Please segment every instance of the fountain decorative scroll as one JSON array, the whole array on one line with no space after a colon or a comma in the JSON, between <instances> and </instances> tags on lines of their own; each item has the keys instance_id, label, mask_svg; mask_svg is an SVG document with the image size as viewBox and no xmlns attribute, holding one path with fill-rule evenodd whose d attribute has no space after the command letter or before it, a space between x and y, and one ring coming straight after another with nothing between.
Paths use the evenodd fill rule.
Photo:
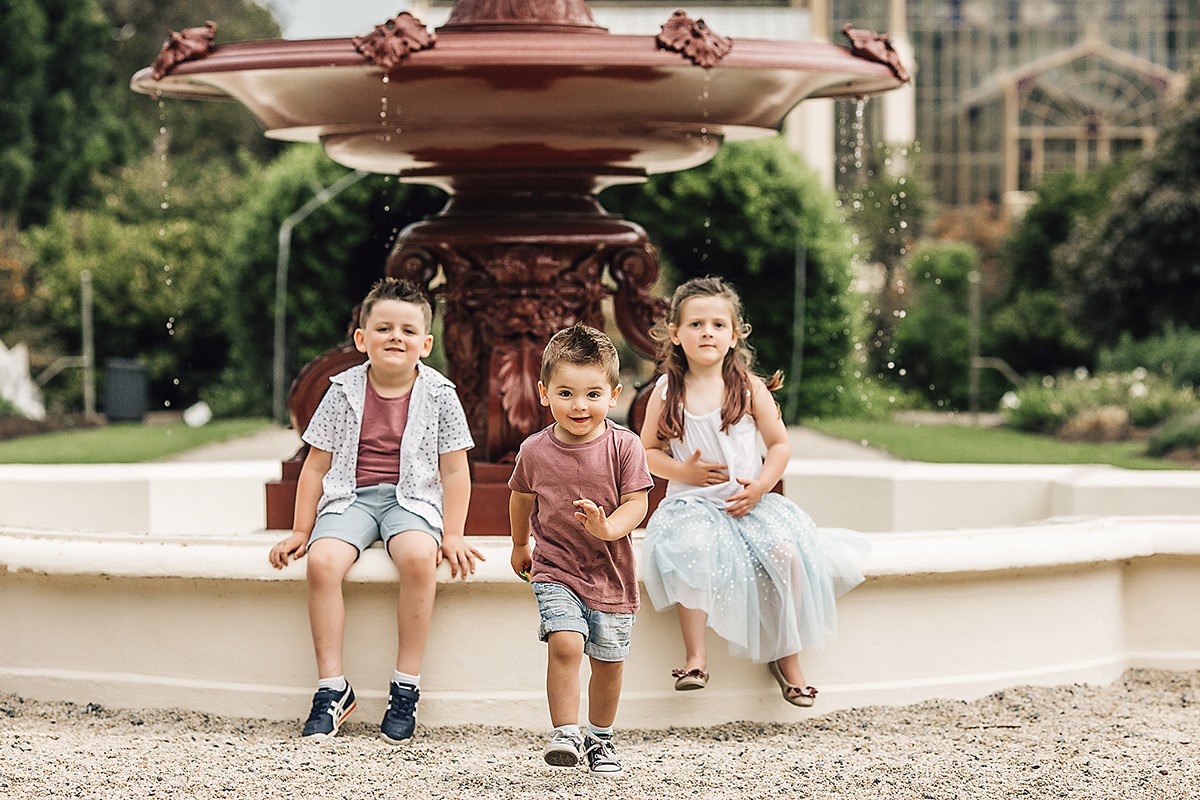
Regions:
<instances>
[{"instance_id":1,"label":"fountain decorative scroll","mask_svg":"<svg viewBox=\"0 0 1200 800\"><path fill-rule=\"evenodd\" d=\"M679 52L699 66L709 68L716 66L732 49L733 44L731 39L721 36L709 28L703 19L691 20L683 10L676 10L661 28L661 32L655 38L660 48Z\"/></svg>"},{"instance_id":2,"label":"fountain decorative scroll","mask_svg":"<svg viewBox=\"0 0 1200 800\"><path fill-rule=\"evenodd\" d=\"M423 23L407 11L400 14L384 23L376 26L373 32L363 37L355 37L351 40L356 49L372 63L388 70L392 69L412 52L429 49L436 44L437 34L428 31Z\"/></svg>"},{"instance_id":3,"label":"fountain decorative scroll","mask_svg":"<svg viewBox=\"0 0 1200 800\"><path fill-rule=\"evenodd\" d=\"M892 45L888 34L881 35L873 31L860 29L855 29L851 24L845 24L842 31L850 41L850 51L852 55L887 65L901 82L908 82L910 77L899 55Z\"/></svg>"},{"instance_id":4,"label":"fountain decorative scroll","mask_svg":"<svg viewBox=\"0 0 1200 800\"><path fill-rule=\"evenodd\" d=\"M208 20L204 26L185 29L181 32L171 31L151 69L154 80L161 80L176 64L201 59L208 56L213 49L217 23Z\"/></svg>"}]
</instances>

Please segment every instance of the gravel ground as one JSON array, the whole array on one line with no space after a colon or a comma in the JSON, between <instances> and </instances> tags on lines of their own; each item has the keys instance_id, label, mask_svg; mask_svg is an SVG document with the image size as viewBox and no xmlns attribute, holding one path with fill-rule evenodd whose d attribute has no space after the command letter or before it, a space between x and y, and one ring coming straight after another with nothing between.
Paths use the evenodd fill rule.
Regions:
<instances>
[{"instance_id":1,"label":"gravel ground","mask_svg":"<svg viewBox=\"0 0 1200 800\"><path fill-rule=\"evenodd\" d=\"M947 798L1192 798L1200 794L1200 673L1133 670L1112 686L1024 687L999 692L974 702L934 701L903 707L872 707L837 712L791 725L729 724L707 729L622 730L617 742L627 775L617 778L592 778L582 769L550 768L539 757L543 737L523 730L477 727L421 728L410 746L392 749L379 741L371 724L349 721L331 744L302 743L295 738L297 724L217 717L180 711L133 711L30 701L0 693L0 798L578 798Z\"/></svg>"}]
</instances>

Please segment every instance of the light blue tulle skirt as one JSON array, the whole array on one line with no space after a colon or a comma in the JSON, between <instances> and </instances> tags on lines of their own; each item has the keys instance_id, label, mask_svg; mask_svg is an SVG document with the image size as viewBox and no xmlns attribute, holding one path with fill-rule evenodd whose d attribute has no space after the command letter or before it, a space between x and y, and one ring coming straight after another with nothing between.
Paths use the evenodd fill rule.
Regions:
<instances>
[{"instance_id":1,"label":"light blue tulle skirt","mask_svg":"<svg viewBox=\"0 0 1200 800\"><path fill-rule=\"evenodd\" d=\"M708 625L728 642L730 654L764 663L809 649L820 649L837 634L836 598L864 580L862 570L871 546L865 535L842 529L818 529L807 513L780 494L767 493L746 517L734 518L712 502L691 496L661 502L649 521L643 547L643 579L651 602L660 611L676 604L708 612Z\"/></svg>"}]
</instances>

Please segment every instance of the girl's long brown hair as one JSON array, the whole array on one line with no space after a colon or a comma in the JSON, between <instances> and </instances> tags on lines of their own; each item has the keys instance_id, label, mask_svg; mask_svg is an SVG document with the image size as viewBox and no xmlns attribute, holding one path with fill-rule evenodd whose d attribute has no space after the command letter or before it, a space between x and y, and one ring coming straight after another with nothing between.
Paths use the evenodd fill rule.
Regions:
<instances>
[{"instance_id":1,"label":"girl's long brown hair","mask_svg":"<svg viewBox=\"0 0 1200 800\"><path fill-rule=\"evenodd\" d=\"M664 405L658 421L657 435L660 440L678 439L683 437L683 403L684 379L688 366L682 347L672 343L669 326L679 327L684 302L695 297L721 297L729 303L733 327L737 335L734 345L726 355L722 367L725 394L721 408L721 431L725 431L749 412L751 381L753 376L754 352L747 339L751 329L744 321L742 304L735 290L718 277L710 277L691 279L679 286L672 297L667 316L657 323L651 333L659 345L657 357L659 372L668 375L667 390ZM768 379L763 379L769 391L775 391L783 385L783 372L777 371Z\"/></svg>"}]
</instances>

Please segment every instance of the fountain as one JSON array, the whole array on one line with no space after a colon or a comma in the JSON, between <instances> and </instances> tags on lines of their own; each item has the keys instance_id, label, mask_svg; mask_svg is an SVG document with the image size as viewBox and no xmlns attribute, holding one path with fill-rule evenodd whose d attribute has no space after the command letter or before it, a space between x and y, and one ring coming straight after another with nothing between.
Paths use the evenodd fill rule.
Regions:
<instances>
[{"instance_id":1,"label":"fountain","mask_svg":"<svg viewBox=\"0 0 1200 800\"><path fill-rule=\"evenodd\" d=\"M233 98L251 107L274 138L319 142L341 163L444 186L452 195L442 214L406 229L387 263L388 273L415 277L444 299L447 355L478 442L472 515L507 509L504 458L541 419L531 397L536 357L548 332L577 320L600 323L600 302L611 289L618 323L633 346L644 347L658 265L641 228L606 214L594 199L599 187L704 162L727 139L770 134L804 97L860 95L894 88L904 76L882 38L852 32L853 52L822 43L727 41L685 15L670 15L660 37L611 36L595 26L582 0L464 0L434 34L405 14L380 26L372 38L212 45L211 25L177 35L156 66L133 77L136 90L166 97ZM676 693L667 675L681 653L674 615L643 609L635 623L619 723L624 727L708 725L735 720L786 721L842 708L950 697L969 700L1011 685L1113 680L1130 666L1195 669L1200 660L1200 472L1141 473L1106 468L792 461L783 488L821 524L869 531L875 545L864 584L839 602L841 635L824 653L803 652L804 670L822 693L812 713L784 704L764 668L728 656L714 635L709 644L713 681L704 693ZM0 692L118 707L182 707L210 713L295 719L307 712L314 672L305 606L304 565L272 570L265 555L280 533L262 529L264 481L279 475L278 461L239 464L0 466L0 682ZM527 586L511 573L507 537L480 536L475 543L488 557L468 582L452 581L443 564L422 686L421 725L496 724L544 730L545 653L533 644L538 612ZM377 719L387 699L376 678L394 657L395 569L381 548L368 549L347 575L347 675L360 687L358 720ZM334 352L305 369L291 407L303 422L329 371L354 354Z\"/></svg>"},{"instance_id":2,"label":"fountain","mask_svg":"<svg viewBox=\"0 0 1200 800\"><path fill-rule=\"evenodd\" d=\"M817 42L730 41L679 11L666 16L660 36L613 36L594 22L585 0L501 3L491 0L459 0L447 23L432 33L406 11L357 39L255 42L212 47L212 24L172 36L158 62L131 79L134 90L159 97L234 98L255 113L273 139L320 142L331 158L347 166L438 186L451 193L443 212L402 231L386 264L387 275L411 278L444 300L444 343L450 378L456 383L477 445L471 452L474 483L468 533L507 533L507 482L516 450L525 438L550 421L535 392L540 354L553 332L581 321L603 329L602 300L612 293L616 321L630 346L649 358L654 350L647 333L663 306L649 293L660 273L657 258L642 227L604 212L594 195L609 184L642 181L648 173L687 169L709 160L723 141L775 134L789 111L805 98L860 96L893 89L908 79L884 37L850 29L851 50ZM345 348L303 372L288 403L300 430L328 385L327 376L363 358ZM292 491L283 484L268 503L269 527L290 528Z\"/></svg>"}]
</instances>

